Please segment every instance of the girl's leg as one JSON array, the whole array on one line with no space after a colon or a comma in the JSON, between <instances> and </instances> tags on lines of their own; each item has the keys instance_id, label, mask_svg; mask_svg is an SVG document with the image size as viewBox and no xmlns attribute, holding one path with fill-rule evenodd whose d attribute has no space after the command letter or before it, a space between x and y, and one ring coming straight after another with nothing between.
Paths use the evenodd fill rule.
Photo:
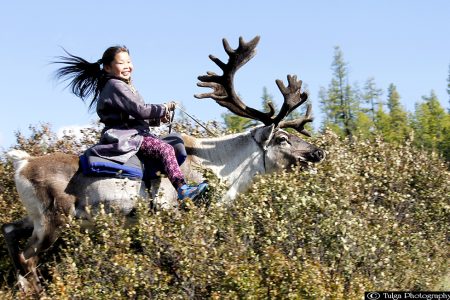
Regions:
<instances>
[{"instance_id":1,"label":"girl's leg","mask_svg":"<svg viewBox=\"0 0 450 300\"><path fill-rule=\"evenodd\" d=\"M175 155L178 162L178 165L181 166L187 158L187 154L183 139L182 139L181 135L175 132L174 132L162 137L161 140L167 143L173 147L175 151Z\"/></svg>"},{"instance_id":2,"label":"girl's leg","mask_svg":"<svg viewBox=\"0 0 450 300\"><path fill-rule=\"evenodd\" d=\"M177 189L185 183L184 175L183 175L176 158L174 148L170 145L156 138L149 136L145 136L140 149L141 154L145 157L151 158L155 158L159 160L163 163L164 169L167 175L173 186Z\"/></svg>"}]
</instances>

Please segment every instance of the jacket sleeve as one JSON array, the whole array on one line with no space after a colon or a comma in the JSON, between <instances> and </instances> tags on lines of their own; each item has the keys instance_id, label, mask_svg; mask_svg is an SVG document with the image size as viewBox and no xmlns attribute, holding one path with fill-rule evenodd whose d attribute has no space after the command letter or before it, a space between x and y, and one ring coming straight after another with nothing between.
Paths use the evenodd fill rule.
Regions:
<instances>
[{"instance_id":1,"label":"jacket sleeve","mask_svg":"<svg viewBox=\"0 0 450 300\"><path fill-rule=\"evenodd\" d=\"M115 80L112 83L115 88L113 94L111 98L113 106L115 106L122 111L133 117L135 119L140 120L159 119L164 116L166 109L164 105L160 104L145 104L142 98L137 94L133 93L126 83L122 82L119 80Z\"/></svg>"}]
</instances>

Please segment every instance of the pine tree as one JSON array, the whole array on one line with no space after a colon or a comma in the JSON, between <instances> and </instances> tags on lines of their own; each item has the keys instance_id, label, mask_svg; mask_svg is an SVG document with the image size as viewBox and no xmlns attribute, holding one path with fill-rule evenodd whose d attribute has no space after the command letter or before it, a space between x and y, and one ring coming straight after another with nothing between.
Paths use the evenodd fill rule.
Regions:
<instances>
[{"instance_id":1,"label":"pine tree","mask_svg":"<svg viewBox=\"0 0 450 300\"><path fill-rule=\"evenodd\" d=\"M375 113L376 124L375 125L377 132L382 136L388 141L392 141L391 137L391 133L392 129L391 122L389 114L385 111L385 105L381 102L379 102Z\"/></svg>"},{"instance_id":2,"label":"pine tree","mask_svg":"<svg viewBox=\"0 0 450 300\"><path fill-rule=\"evenodd\" d=\"M356 122L357 125L356 130L357 135L361 138L370 138L372 134L371 134L374 130L373 131L374 124L372 120L369 116L369 115L363 112L364 111L359 111L357 115Z\"/></svg>"},{"instance_id":3,"label":"pine tree","mask_svg":"<svg viewBox=\"0 0 450 300\"><path fill-rule=\"evenodd\" d=\"M377 88L375 83L375 79L373 77L369 77L365 83L364 89L364 93L362 97L367 105L369 106L368 110L368 114L374 124L376 123L376 110L379 106L380 101L381 103L380 97L382 94L382 89Z\"/></svg>"},{"instance_id":4,"label":"pine tree","mask_svg":"<svg viewBox=\"0 0 450 300\"><path fill-rule=\"evenodd\" d=\"M359 110L359 105L358 92L349 85L348 80L348 67L343 58L343 53L339 47L335 47L334 57L332 64L333 76L330 84L327 90L321 88L319 95L322 112L325 114L324 125L327 126L336 131L340 134L351 137L356 129L356 120Z\"/></svg>"},{"instance_id":5,"label":"pine tree","mask_svg":"<svg viewBox=\"0 0 450 300\"><path fill-rule=\"evenodd\" d=\"M417 144L444 154L445 157L450 161L450 116L445 111L433 90L431 91L430 96L422 96L423 102L416 105L414 120L414 126L417 137L415 140Z\"/></svg>"},{"instance_id":6,"label":"pine tree","mask_svg":"<svg viewBox=\"0 0 450 300\"><path fill-rule=\"evenodd\" d=\"M400 96L395 85L391 83L388 88L388 92L387 103L389 119L389 126L387 130L385 130L384 135L387 141L391 141L398 142L403 141L410 135L411 129L408 123L408 114L402 106L400 100Z\"/></svg>"}]
</instances>

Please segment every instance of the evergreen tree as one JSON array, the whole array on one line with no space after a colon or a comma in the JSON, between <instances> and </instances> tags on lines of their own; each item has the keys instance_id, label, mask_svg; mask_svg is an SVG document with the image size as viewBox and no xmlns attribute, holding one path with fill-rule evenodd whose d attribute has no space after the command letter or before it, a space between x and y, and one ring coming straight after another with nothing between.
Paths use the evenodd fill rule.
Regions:
<instances>
[{"instance_id":1,"label":"evergreen tree","mask_svg":"<svg viewBox=\"0 0 450 300\"><path fill-rule=\"evenodd\" d=\"M369 117L370 117L374 125L376 122L376 110L379 106L378 104L381 102L380 97L382 94L382 89L377 88L375 83L375 79L371 76L366 82L364 88L364 93L362 97L369 108L367 109Z\"/></svg>"},{"instance_id":2,"label":"evergreen tree","mask_svg":"<svg viewBox=\"0 0 450 300\"><path fill-rule=\"evenodd\" d=\"M348 82L348 67L343 58L343 53L339 47L335 47L335 50L332 65L333 76L330 84L327 90L321 88L319 95L322 112L325 114L324 125L327 126L341 134L347 136L352 136L356 128L356 120L359 110L359 102L357 91L350 86Z\"/></svg>"},{"instance_id":3,"label":"evergreen tree","mask_svg":"<svg viewBox=\"0 0 450 300\"><path fill-rule=\"evenodd\" d=\"M392 130L390 115L384 110L385 106L382 102L379 102L375 113L376 124L375 125L377 132L382 135L385 139L389 141L391 140L390 138Z\"/></svg>"},{"instance_id":4,"label":"evergreen tree","mask_svg":"<svg viewBox=\"0 0 450 300\"><path fill-rule=\"evenodd\" d=\"M334 112L334 107L331 102L332 101L327 101L328 99L328 92L326 88L322 87L320 87L318 95L319 100L321 109L323 115L323 119L322 123L324 128L329 128L333 126L333 124L336 124L333 112Z\"/></svg>"},{"instance_id":5,"label":"evergreen tree","mask_svg":"<svg viewBox=\"0 0 450 300\"><path fill-rule=\"evenodd\" d=\"M387 141L396 142L404 141L409 135L411 131L411 129L408 123L408 116L406 110L402 106L400 100L400 96L395 85L391 83L388 88L388 92L387 105L389 112L389 120L388 129L384 133L385 138Z\"/></svg>"},{"instance_id":6,"label":"evergreen tree","mask_svg":"<svg viewBox=\"0 0 450 300\"><path fill-rule=\"evenodd\" d=\"M356 131L357 135L361 138L370 138L371 134L374 130L373 131L374 124L372 120L369 116L369 115L363 112L364 111L360 111L357 113L356 124L357 124Z\"/></svg>"},{"instance_id":7,"label":"evergreen tree","mask_svg":"<svg viewBox=\"0 0 450 300\"><path fill-rule=\"evenodd\" d=\"M450 160L450 116L446 113L444 108L441 105L434 91L431 91L430 96L422 96L423 102L416 105L414 120L414 126L417 137L415 140L418 145L443 153L447 160Z\"/></svg>"}]
</instances>

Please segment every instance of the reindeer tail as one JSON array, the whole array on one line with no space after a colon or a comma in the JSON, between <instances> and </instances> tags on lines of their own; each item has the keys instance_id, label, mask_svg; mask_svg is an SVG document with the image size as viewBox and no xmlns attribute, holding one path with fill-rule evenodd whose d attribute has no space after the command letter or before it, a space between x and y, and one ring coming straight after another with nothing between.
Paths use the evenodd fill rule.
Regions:
<instances>
[{"instance_id":1,"label":"reindeer tail","mask_svg":"<svg viewBox=\"0 0 450 300\"><path fill-rule=\"evenodd\" d=\"M9 151L6 155L6 157L12 160L17 171L18 166L26 162L27 159L31 157L28 153L22 150L18 150L17 149Z\"/></svg>"},{"instance_id":2,"label":"reindeer tail","mask_svg":"<svg viewBox=\"0 0 450 300\"><path fill-rule=\"evenodd\" d=\"M18 150L14 149L14 150L9 151L6 155L8 158L14 161L21 161L30 157L30 155L26 152L22 150Z\"/></svg>"}]
</instances>

